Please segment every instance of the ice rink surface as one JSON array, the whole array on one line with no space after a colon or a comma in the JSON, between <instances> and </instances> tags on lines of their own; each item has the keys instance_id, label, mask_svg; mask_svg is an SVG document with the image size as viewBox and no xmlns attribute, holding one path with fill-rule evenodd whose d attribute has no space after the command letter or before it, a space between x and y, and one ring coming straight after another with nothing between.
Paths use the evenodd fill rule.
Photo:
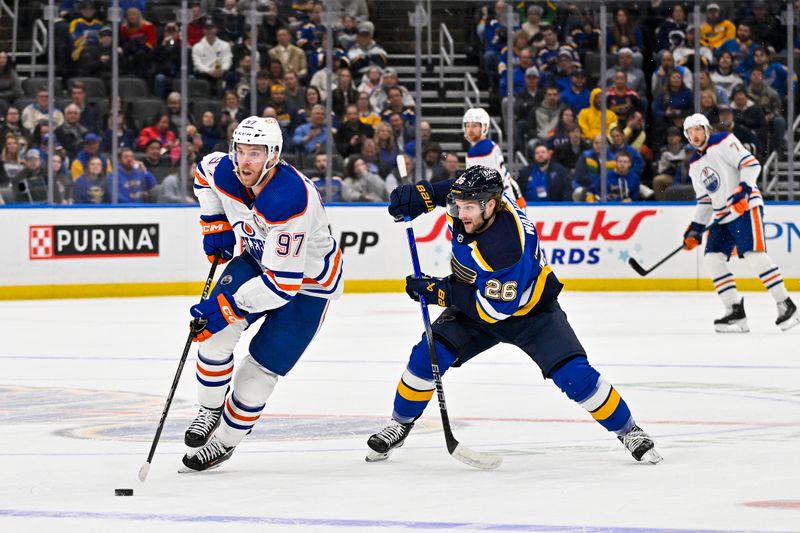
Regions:
<instances>
[{"instance_id":1,"label":"ice rink surface","mask_svg":"<svg viewBox=\"0 0 800 533\"><path fill-rule=\"evenodd\" d=\"M366 438L388 420L395 387L422 326L418 307L402 294L348 295L332 305L322 332L289 377L280 381L259 423L222 468L200 474L176 474L184 448L181 434L195 413L194 349L191 353L147 481L141 484L135 476L146 457L186 336L190 297L1 302L0 399L0 532L157 532L488 531L595 532L800 531L800 327L782 334L774 324L775 302L764 292L744 294L752 333L744 335L715 335L711 322L723 309L713 293L564 293L560 300L596 368L623 394L640 425L654 436L664 460L660 465L637 464L617 440L541 376L534 364L513 347L498 347L445 376L444 383L456 437L469 447L504 457L499 471L476 471L456 461L446 453L436 404L430 405L402 449L384 463L365 463ZM114 497L114 488L134 488L134 497ZM247 352L246 341L237 349L237 360Z\"/></svg>"}]
</instances>

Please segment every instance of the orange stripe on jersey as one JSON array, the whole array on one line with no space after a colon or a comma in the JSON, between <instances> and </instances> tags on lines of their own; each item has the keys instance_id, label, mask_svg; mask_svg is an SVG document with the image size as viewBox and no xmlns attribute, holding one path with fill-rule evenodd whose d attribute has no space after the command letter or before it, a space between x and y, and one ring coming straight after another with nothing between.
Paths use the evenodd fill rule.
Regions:
<instances>
[{"instance_id":1,"label":"orange stripe on jersey","mask_svg":"<svg viewBox=\"0 0 800 533\"><path fill-rule=\"evenodd\" d=\"M763 234L763 227L759 208L755 208L751 210L752 222L754 234L754 250L762 252L766 249Z\"/></svg>"},{"instance_id":2,"label":"orange stripe on jersey","mask_svg":"<svg viewBox=\"0 0 800 533\"><path fill-rule=\"evenodd\" d=\"M244 203L241 198L232 195L228 193L218 186L216 186L216 190L233 200L238 202L243 205L244 205Z\"/></svg>"},{"instance_id":3,"label":"orange stripe on jersey","mask_svg":"<svg viewBox=\"0 0 800 533\"><path fill-rule=\"evenodd\" d=\"M751 157L743 161L739 164L739 168L741 169L742 167L750 165L754 163L758 163L757 159L756 158L751 156Z\"/></svg>"},{"instance_id":4,"label":"orange stripe on jersey","mask_svg":"<svg viewBox=\"0 0 800 533\"><path fill-rule=\"evenodd\" d=\"M200 366L200 364L198 361L197 366L198 372L204 375L210 377L218 377L227 375L232 372L232 367L225 370L217 371L211 371L207 370Z\"/></svg>"},{"instance_id":5,"label":"orange stripe on jersey","mask_svg":"<svg viewBox=\"0 0 800 533\"><path fill-rule=\"evenodd\" d=\"M260 417L260 412L258 415L250 417L241 415L234 410L230 402L229 398L226 405L229 414L234 418L240 421L247 422L253 422L257 421Z\"/></svg>"},{"instance_id":6,"label":"orange stripe on jersey","mask_svg":"<svg viewBox=\"0 0 800 533\"><path fill-rule=\"evenodd\" d=\"M780 277L781 277L781 273L779 272L775 274L766 279L762 280L762 283L766 284Z\"/></svg>"},{"instance_id":7,"label":"orange stripe on jersey","mask_svg":"<svg viewBox=\"0 0 800 533\"><path fill-rule=\"evenodd\" d=\"M209 185L207 181L199 172L200 171L196 171L195 174L195 179L200 185L207 186Z\"/></svg>"},{"instance_id":8,"label":"orange stripe on jersey","mask_svg":"<svg viewBox=\"0 0 800 533\"><path fill-rule=\"evenodd\" d=\"M277 287L285 291L297 291L301 288L301 284L292 285L284 284L277 282L277 281L274 275L270 270L266 270L265 272L267 275Z\"/></svg>"},{"instance_id":9,"label":"orange stripe on jersey","mask_svg":"<svg viewBox=\"0 0 800 533\"><path fill-rule=\"evenodd\" d=\"M333 282L337 272L339 268L341 257L341 250L339 247L336 254L333 266L328 277L324 282L320 282L319 284L324 287L329 287Z\"/></svg>"}]
</instances>

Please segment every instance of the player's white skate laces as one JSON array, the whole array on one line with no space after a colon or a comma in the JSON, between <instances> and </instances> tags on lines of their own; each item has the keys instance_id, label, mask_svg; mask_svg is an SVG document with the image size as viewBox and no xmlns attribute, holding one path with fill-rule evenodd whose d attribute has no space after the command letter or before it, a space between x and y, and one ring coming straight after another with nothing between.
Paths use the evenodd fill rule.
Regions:
<instances>
[{"instance_id":1,"label":"player's white skate laces","mask_svg":"<svg viewBox=\"0 0 800 533\"><path fill-rule=\"evenodd\" d=\"M662 456L655 450L652 438L639 427L635 424L632 429L626 434L622 436L617 437L638 462L647 462L656 464L663 460Z\"/></svg>"},{"instance_id":2,"label":"player's white skate laces","mask_svg":"<svg viewBox=\"0 0 800 533\"><path fill-rule=\"evenodd\" d=\"M221 443L217 437L212 437L208 443L191 455L185 455L182 460L184 468L179 469L179 473L197 472L216 468L223 462L230 458L235 448L236 447L228 447Z\"/></svg>"},{"instance_id":3,"label":"player's white skate laces","mask_svg":"<svg viewBox=\"0 0 800 533\"><path fill-rule=\"evenodd\" d=\"M382 461L388 458L394 450L402 446L404 442L414 425L413 423L403 424L393 421L379 432L371 436L368 440L368 446L370 449L365 459L368 462Z\"/></svg>"},{"instance_id":4,"label":"player's white skate laces","mask_svg":"<svg viewBox=\"0 0 800 533\"><path fill-rule=\"evenodd\" d=\"M184 437L184 441L186 445L192 448L197 448L206 444L212 433L220 423L222 411L222 407L212 409L200 406L198 414L186 431Z\"/></svg>"},{"instance_id":5,"label":"player's white skate laces","mask_svg":"<svg viewBox=\"0 0 800 533\"><path fill-rule=\"evenodd\" d=\"M777 304L778 312L778 317L776 320L776 325L778 325L783 332L797 325L800 321L800 313L790 297L787 299Z\"/></svg>"}]
</instances>

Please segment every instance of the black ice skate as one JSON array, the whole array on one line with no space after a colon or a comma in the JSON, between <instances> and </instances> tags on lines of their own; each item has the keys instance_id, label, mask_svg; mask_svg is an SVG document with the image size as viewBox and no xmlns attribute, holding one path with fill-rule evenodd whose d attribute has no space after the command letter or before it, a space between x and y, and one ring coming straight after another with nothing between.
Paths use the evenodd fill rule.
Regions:
<instances>
[{"instance_id":1,"label":"black ice skate","mask_svg":"<svg viewBox=\"0 0 800 533\"><path fill-rule=\"evenodd\" d=\"M368 445L370 449L365 459L368 462L375 462L385 460L389 457L394 450L402 446L414 425L414 423L401 424L393 420L391 423L379 432L371 436L368 440Z\"/></svg>"},{"instance_id":2,"label":"black ice skate","mask_svg":"<svg viewBox=\"0 0 800 533\"><path fill-rule=\"evenodd\" d=\"M663 460L662 456L654 449L654 441L642 429L635 425L628 433L623 436L618 436L618 438L638 462L647 462L655 464Z\"/></svg>"},{"instance_id":3,"label":"black ice skate","mask_svg":"<svg viewBox=\"0 0 800 533\"><path fill-rule=\"evenodd\" d=\"M179 470L180 473L209 470L217 467L222 463L230 458L235 448L236 447L226 447L216 437L212 437L210 441L192 455L186 454L182 460L185 468Z\"/></svg>"},{"instance_id":4,"label":"black ice skate","mask_svg":"<svg viewBox=\"0 0 800 533\"><path fill-rule=\"evenodd\" d=\"M787 298L787 299L777 304L778 310L778 317L775 324L778 325L782 331L785 331L800 323L800 314L797 309L791 298Z\"/></svg>"},{"instance_id":5,"label":"black ice skate","mask_svg":"<svg viewBox=\"0 0 800 533\"><path fill-rule=\"evenodd\" d=\"M196 417L185 432L184 441L187 447L198 448L205 445L208 441L211 435L220 423L223 407L212 409L201 406Z\"/></svg>"},{"instance_id":6,"label":"black ice skate","mask_svg":"<svg viewBox=\"0 0 800 533\"><path fill-rule=\"evenodd\" d=\"M728 314L721 318L714 321L715 329L717 332L724 333L744 333L749 332L747 321L742 299L739 303L733 304L731 308L728 309Z\"/></svg>"}]
</instances>

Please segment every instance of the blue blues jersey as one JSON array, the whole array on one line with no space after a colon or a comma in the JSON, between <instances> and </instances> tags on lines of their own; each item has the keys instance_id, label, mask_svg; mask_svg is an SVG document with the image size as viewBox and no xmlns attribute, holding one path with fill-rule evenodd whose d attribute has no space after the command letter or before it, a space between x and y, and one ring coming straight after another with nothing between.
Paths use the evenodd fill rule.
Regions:
<instances>
[{"instance_id":1,"label":"blue blues jersey","mask_svg":"<svg viewBox=\"0 0 800 533\"><path fill-rule=\"evenodd\" d=\"M510 197L504 196L502 207L489 228L478 234L467 234L461 221L448 216L452 237L453 304L474 319L486 323L493 323L513 317L526 315L539 309L554 301L563 287L551 269L541 248L537 232L534 225Z\"/></svg>"}]
</instances>

